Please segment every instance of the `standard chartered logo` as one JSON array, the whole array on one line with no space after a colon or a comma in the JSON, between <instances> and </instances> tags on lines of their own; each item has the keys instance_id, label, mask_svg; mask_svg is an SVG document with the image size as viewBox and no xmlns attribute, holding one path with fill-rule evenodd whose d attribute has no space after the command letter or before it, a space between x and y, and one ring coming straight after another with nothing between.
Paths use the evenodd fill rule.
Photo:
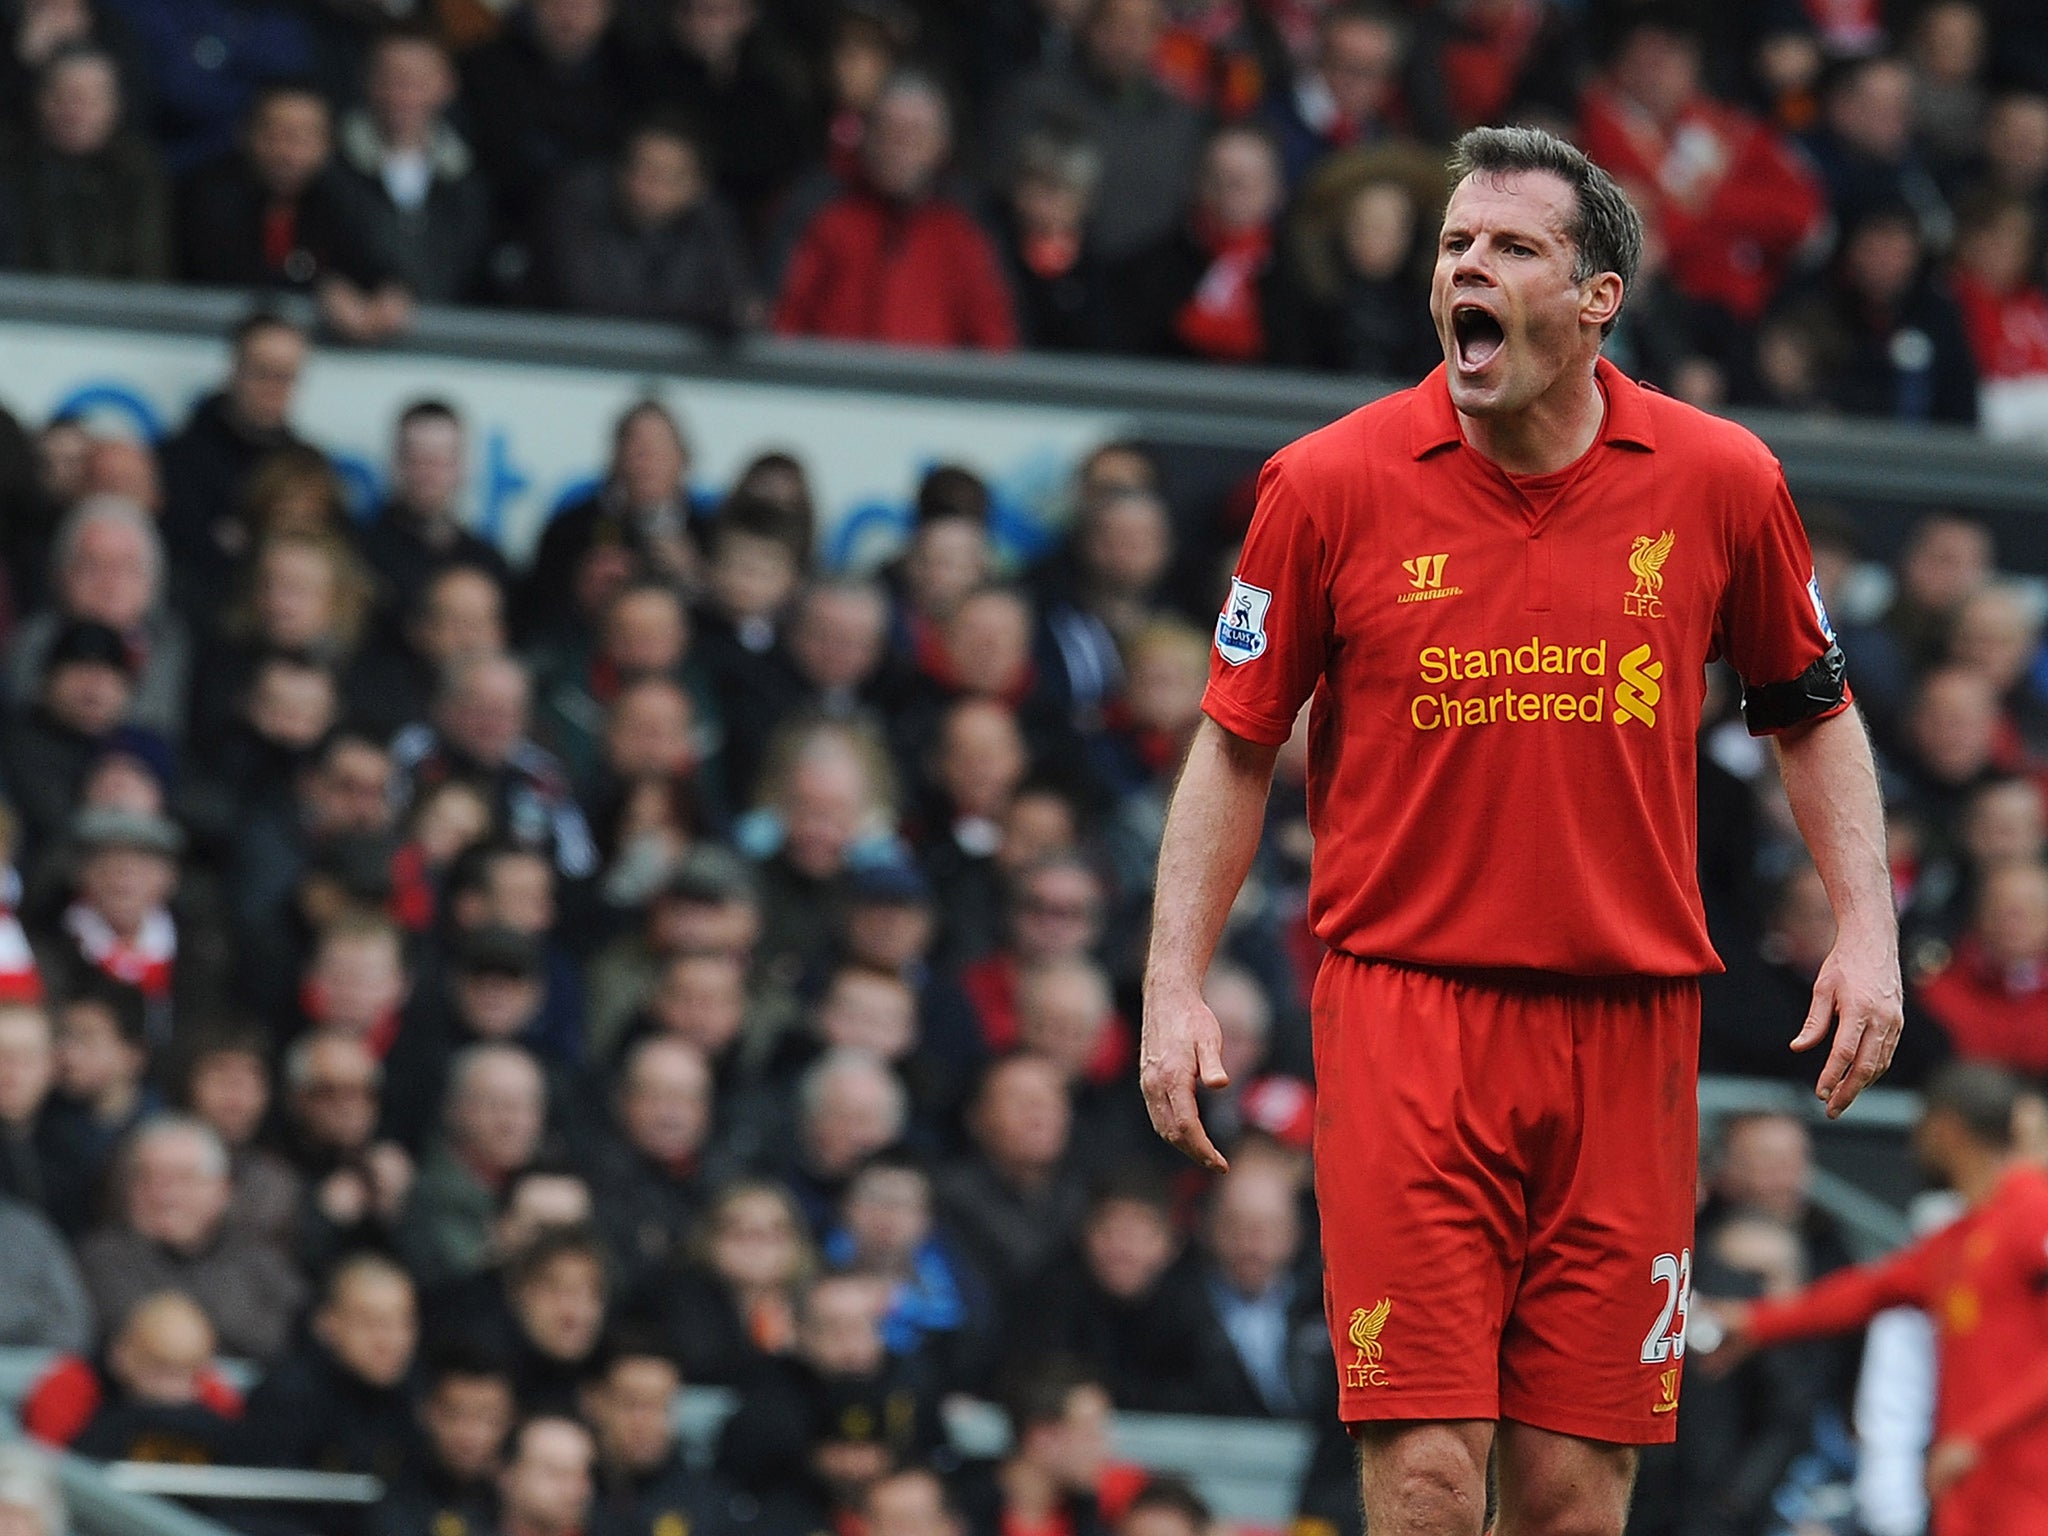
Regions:
<instances>
[{"instance_id":1,"label":"standard chartered logo","mask_svg":"<svg viewBox=\"0 0 2048 1536\"><path fill-rule=\"evenodd\" d=\"M1421 731L1544 722L1604 724L1609 718L1605 680L1611 673L1607 641L1587 645L1563 645L1536 635L1523 642L1504 645L1431 645L1416 653L1418 677L1426 690L1412 696L1408 710L1412 726ZM1655 728L1664 668L1646 643L1613 660L1612 724ZM1477 690L1454 688L1456 684L1481 684Z\"/></svg>"},{"instance_id":2,"label":"standard chartered logo","mask_svg":"<svg viewBox=\"0 0 2048 1536\"><path fill-rule=\"evenodd\" d=\"M1617 665L1619 679L1615 685L1613 723L1620 725L1632 719L1649 728L1655 728L1656 708L1661 699L1662 663L1652 660L1649 644L1642 644L1620 657Z\"/></svg>"}]
</instances>

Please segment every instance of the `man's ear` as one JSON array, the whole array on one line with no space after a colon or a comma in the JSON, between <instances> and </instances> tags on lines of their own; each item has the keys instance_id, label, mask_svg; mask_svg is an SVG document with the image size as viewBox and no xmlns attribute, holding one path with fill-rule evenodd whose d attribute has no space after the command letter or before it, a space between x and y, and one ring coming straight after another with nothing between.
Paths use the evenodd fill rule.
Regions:
<instances>
[{"instance_id":1,"label":"man's ear","mask_svg":"<svg viewBox=\"0 0 2048 1536\"><path fill-rule=\"evenodd\" d=\"M1604 329L1618 314L1623 302L1624 286L1619 275L1611 271L1598 274L1582 285L1583 298L1581 317L1582 323Z\"/></svg>"}]
</instances>

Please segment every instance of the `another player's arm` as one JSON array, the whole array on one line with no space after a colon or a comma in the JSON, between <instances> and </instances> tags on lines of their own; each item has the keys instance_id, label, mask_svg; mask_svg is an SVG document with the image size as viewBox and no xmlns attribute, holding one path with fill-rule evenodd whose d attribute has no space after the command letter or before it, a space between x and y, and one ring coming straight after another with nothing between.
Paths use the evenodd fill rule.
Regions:
<instances>
[{"instance_id":1,"label":"another player's arm","mask_svg":"<svg viewBox=\"0 0 2048 1536\"><path fill-rule=\"evenodd\" d=\"M1162 1137L1193 1160L1218 1170L1227 1165L1201 1123L1195 1089L1226 1086L1219 1025L1202 997L1202 984L1229 912L1257 850L1278 747L1247 740L1205 717L1195 736L1170 805L1162 839L1146 975L1139 1079L1152 1124Z\"/></svg>"},{"instance_id":2,"label":"another player's arm","mask_svg":"<svg viewBox=\"0 0 2048 1536\"><path fill-rule=\"evenodd\" d=\"M1929 1247L1924 1241L1880 1261L1840 1270L1791 1295L1754 1302L1703 1297L1701 1303L1723 1330L1723 1340L1707 1357L1710 1374L1725 1374L1755 1350L1803 1339L1847 1332L1867 1324L1878 1312L1896 1305L1923 1305L1928 1287L1926 1275Z\"/></svg>"},{"instance_id":3,"label":"another player's arm","mask_svg":"<svg viewBox=\"0 0 2048 1536\"><path fill-rule=\"evenodd\" d=\"M1837 939L1816 980L1810 1010L1791 1047L1802 1052L1822 1042L1835 1022L1834 1041L1815 1088L1830 1118L1837 1117L1890 1066L1902 1028L1903 1014L1896 917L1885 847L1883 811L1869 739L1854 706L1826 718L1792 727L1777 736L1780 767L1791 808L1827 891L1837 924Z\"/></svg>"}]
</instances>

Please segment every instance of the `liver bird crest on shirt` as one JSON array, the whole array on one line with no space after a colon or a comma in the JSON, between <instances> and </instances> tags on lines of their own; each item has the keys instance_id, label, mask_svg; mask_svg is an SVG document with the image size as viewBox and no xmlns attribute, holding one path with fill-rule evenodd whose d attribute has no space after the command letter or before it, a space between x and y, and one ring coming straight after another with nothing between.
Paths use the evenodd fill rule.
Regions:
<instances>
[{"instance_id":1,"label":"liver bird crest on shirt","mask_svg":"<svg viewBox=\"0 0 2048 1536\"><path fill-rule=\"evenodd\" d=\"M1666 529L1659 536L1639 535L1634 538L1628 558L1629 569L1637 580L1636 595L1649 598L1660 594L1663 583L1663 567L1671 552L1675 539L1673 530Z\"/></svg>"},{"instance_id":2,"label":"liver bird crest on shirt","mask_svg":"<svg viewBox=\"0 0 2048 1536\"><path fill-rule=\"evenodd\" d=\"M1378 1339L1391 1314L1391 1297L1380 1300L1372 1309L1356 1308L1351 1316L1348 1335L1350 1341L1358 1351L1354 1365L1360 1367L1378 1364L1382 1357L1383 1349Z\"/></svg>"}]
</instances>

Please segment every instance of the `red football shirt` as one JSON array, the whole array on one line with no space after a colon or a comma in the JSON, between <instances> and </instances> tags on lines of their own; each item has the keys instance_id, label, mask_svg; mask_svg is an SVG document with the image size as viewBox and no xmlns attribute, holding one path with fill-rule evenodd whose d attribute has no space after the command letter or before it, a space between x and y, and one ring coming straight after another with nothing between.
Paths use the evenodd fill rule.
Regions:
<instances>
[{"instance_id":1,"label":"red football shirt","mask_svg":"<svg viewBox=\"0 0 2048 1536\"><path fill-rule=\"evenodd\" d=\"M1887 1306L1911 1305L1928 1312L1936 1328L1938 1364L1934 1438L1963 1437L1980 1444L1982 1459L1936 1510L1938 1536L2008 1536L2048 1530L2048 1172L2023 1164L2007 1174L1988 1200L1958 1220L1879 1264L1837 1272L1794 1297L1757 1303L1750 1330L1759 1345L1857 1328Z\"/></svg>"},{"instance_id":2,"label":"red football shirt","mask_svg":"<svg viewBox=\"0 0 2048 1536\"><path fill-rule=\"evenodd\" d=\"M1580 461L1553 476L1513 478L1464 442L1441 367L1417 388L1386 397L1283 449L1263 469L1254 519L1219 624L1204 710L1228 731L1277 745L1312 692L1308 801L1316 844L1309 917L1323 942L1358 957L1440 967L1516 967L1563 973L1686 976L1722 968L1708 941L1696 880L1695 744L1708 660L1724 654L1773 715L1832 646L1804 531L1775 460L1746 430L1639 387L1602 359L1597 374L1608 404L1600 435Z\"/></svg>"}]
</instances>

